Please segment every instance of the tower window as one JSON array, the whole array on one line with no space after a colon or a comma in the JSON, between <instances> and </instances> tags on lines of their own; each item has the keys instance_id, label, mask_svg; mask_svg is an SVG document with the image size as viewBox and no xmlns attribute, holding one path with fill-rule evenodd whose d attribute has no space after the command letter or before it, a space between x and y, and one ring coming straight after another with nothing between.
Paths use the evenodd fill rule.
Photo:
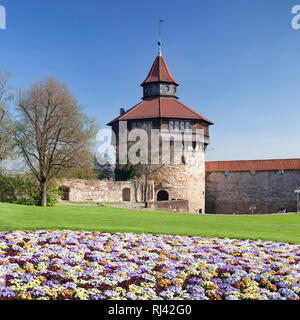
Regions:
<instances>
[{"instance_id":1,"label":"tower window","mask_svg":"<svg viewBox=\"0 0 300 320\"><path fill-rule=\"evenodd\" d=\"M180 122L180 131L184 131L185 127L185 122Z\"/></svg>"},{"instance_id":2,"label":"tower window","mask_svg":"<svg viewBox=\"0 0 300 320\"><path fill-rule=\"evenodd\" d=\"M169 121L169 130L172 131L179 131L184 132L186 130L190 130L191 128L191 123L188 121Z\"/></svg>"},{"instance_id":3,"label":"tower window","mask_svg":"<svg viewBox=\"0 0 300 320\"><path fill-rule=\"evenodd\" d=\"M131 125L132 130L133 129L136 128L136 122L132 122Z\"/></svg>"},{"instance_id":4,"label":"tower window","mask_svg":"<svg viewBox=\"0 0 300 320\"><path fill-rule=\"evenodd\" d=\"M137 128L141 128L142 123L140 121L138 122L137 123Z\"/></svg>"}]
</instances>

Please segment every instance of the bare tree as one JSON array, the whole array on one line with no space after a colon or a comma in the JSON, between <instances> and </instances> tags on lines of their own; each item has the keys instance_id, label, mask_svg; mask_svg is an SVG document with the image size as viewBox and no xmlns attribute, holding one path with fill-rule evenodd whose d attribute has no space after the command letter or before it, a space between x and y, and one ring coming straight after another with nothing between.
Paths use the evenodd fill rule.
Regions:
<instances>
[{"instance_id":1,"label":"bare tree","mask_svg":"<svg viewBox=\"0 0 300 320\"><path fill-rule=\"evenodd\" d=\"M26 163L39 182L41 191L41 206L47 206L47 183L62 171L77 167L83 167L90 163L91 157L91 139L96 133L96 127L93 121L85 115L75 98L68 88L67 84L60 82L56 79L48 76L47 78L32 85L28 90L21 93L19 99L17 107L18 114L18 118L16 122L16 133L15 138L16 144Z\"/></svg>"},{"instance_id":2,"label":"bare tree","mask_svg":"<svg viewBox=\"0 0 300 320\"><path fill-rule=\"evenodd\" d=\"M12 136L11 125L8 115L8 107L9 103L13 98L12 89L9 85L8 82L10 74L7 72L0 72L0 161L1 161L8 157L10 151L12 151L12 143L11 134Z\"/></svg>"},{"instance_id":3,"label":"bare tree","mask_svg":"<svg viewBox=\"0 0 300 320\"><path fill-rule=\"evenodd\" d=\"M151 147L151 134L152 134L150 125L143 125L142 128L147 134L148 140L148 150L146 154L146 159L141 158L141 163L135 166L135 174L134 178L138 180L137 182L138 184L143 183L144 185L143 191L144 195L143 196L146 209L148 206L149 181L153 178L155 174L159 172L165 168L165 165L162 160L162 145L160 140L159 145L158 151ZM157 156L159 157L159 164L152 164L152 157Z\"/></svg>"},{"instance_id":4,"label":"bare tree","mask_svg":"<svg viewBox=\"0 0 300 320\"><path fill-rule=\"evenodd\" d=\"M143 196L145 207L146 209L148 206L149 181L154 177L152 176L156 174L156 173L164 169L165 165L163 164L155 165L151 165L150 163L148 164L140 164L136 166L138 166L137 171L135 178L139 180L138 183L142 182L144 185L143 191L144 195Z\"/></svg>"}]
</instances>

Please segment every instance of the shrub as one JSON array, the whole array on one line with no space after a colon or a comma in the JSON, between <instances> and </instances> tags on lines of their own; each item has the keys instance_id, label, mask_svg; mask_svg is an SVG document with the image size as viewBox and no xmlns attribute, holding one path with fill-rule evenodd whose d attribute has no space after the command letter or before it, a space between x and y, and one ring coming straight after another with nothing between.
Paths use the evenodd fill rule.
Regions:
<instances>
[{"instance_id":1,"label":"shrub","mask_svg":"<svg viewBox=\"0 0 300 320\"><path fill-rule=\"evenodd\" d=\"M56 178L61 179L75 179L94 180L98 180L98 174L96 170L86 167L88 168L74 168L65 170L59 173L56 177Z\"/></svg>"},{"instance_id":2,"label":"shrub","mask_svg":"<svg viewBox=\"0 0 300 320\"><path fill-rule=\"evenodd\" d=\"M127 181L132 179L135 175L137 171L137 166L134 166L130 164L126 164L128 165L118 165L116 166L114 174L115 174L115 180L118 181Z\"/></svg>"},{"instance_id":3,"label":"shrub","mask_svg":"<svg viewBox=\"0 0 300 320\"><path fill-rule=\"evenodd\" d=\"M29 205L41 205L41 191L38 182L33 178L29 176L6 176L0 175L0 202L4 202L20 204ZM49 182L47 190L47 205L52 206L56 203L60 195L60 192L55 182Z\"/></svg>"}]
</instances>

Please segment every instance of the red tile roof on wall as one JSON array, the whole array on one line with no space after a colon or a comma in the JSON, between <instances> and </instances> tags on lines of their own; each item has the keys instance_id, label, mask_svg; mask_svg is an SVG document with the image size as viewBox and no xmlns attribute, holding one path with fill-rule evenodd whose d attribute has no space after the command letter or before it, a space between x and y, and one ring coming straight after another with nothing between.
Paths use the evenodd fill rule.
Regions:
<instances>
[{"instance_id":1,"label":"red tile roof on wall","mask_svg":"<svg viewBox=\"0 0 300 320\"><path fill-rule=\"evenodd\" d=\"M175 81L163 57L161 56L157 56L147 77L145 81L141 84L142 86L147 83L158 82L160 81L165 82L173 83L179 87L179 83Z\"/></svg>"},{"instance_id":2,"label":"red tile roof on wall","mask_svg":"<svg viewBox=\"0 0 300 320\"><path fill-rule=\"evenodd\" d=\"M143 119L161 118L182 119L192 119L201 120L211 125L214 123L212 122L175 99L165 98L157 98L149 100L145 100L126 112L124 115L120 116L107 124L110 125L118 121L136 120Z\"/></svg>"},{"instance_id":3,"label":"red tile roof on wall","mask_svg":"<svg viewBox=\"0 0 300 320\"><path fill-rule=\"evenodd\" d=\"M206 162L206 172L227 172L225 171L231 172L254 171L265 171L288 170L300 170L300 159L276 159L272 160L252 160L230 161L218 161Z\"/></svg>"}]
</instances>

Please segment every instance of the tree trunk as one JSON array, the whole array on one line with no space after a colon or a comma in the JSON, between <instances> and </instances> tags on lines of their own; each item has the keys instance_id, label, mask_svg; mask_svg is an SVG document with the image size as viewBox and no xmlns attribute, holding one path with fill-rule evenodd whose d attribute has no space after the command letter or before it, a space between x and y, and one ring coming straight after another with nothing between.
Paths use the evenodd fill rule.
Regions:
<instances>
[{"instance_id":1,"label":"tree trunk","mask_svg":"<svg viewBox=\"0 0 300 320\"><path fill-rule=\"evenodd\" d=\"M47 205L47 179L43 178L42 179L40 183L41 193L41 205L42 207L46 207Z\"/></svg>"},{"instance_id":2,"label":"tree trunk","mask_svg":"<svg viewBox=\"0 0 300 320\"><path fill-rule=\"evenodd\" d=\"M148 192L148 171L145 176L145 185L144 196L145 208L149 207L148 206L148 198L147 200L148 196L147 198Z\"/></svg>"},{"instance_id":3,"label":"tree trunk","mask_svg":"<svg viewBox=\"0 0 300 320\"><path fill-rule=\"evenodd\" d=\"M135 180L134 179L134 183L135 197L135 202L138 202L138 193L137 195L138 191L139 181Z\"/></svg>"}]
</instances>

